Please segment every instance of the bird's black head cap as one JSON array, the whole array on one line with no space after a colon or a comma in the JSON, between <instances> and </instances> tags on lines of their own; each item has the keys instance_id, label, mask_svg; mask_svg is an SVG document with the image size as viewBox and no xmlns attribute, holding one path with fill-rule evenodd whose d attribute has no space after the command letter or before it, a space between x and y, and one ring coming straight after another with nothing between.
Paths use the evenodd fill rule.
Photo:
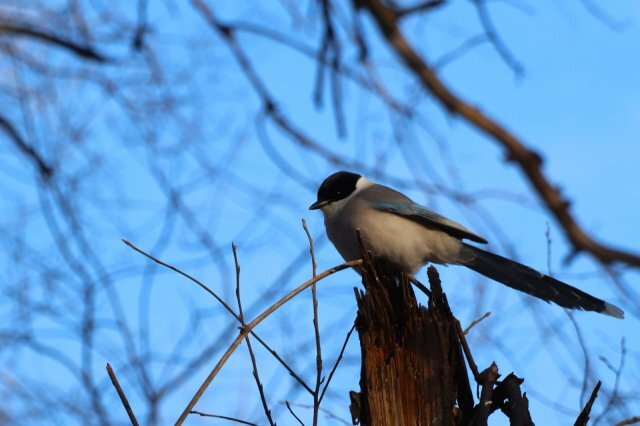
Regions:
<instances>
[{"instance_id":1,"label":"bird's black head cap","mask_svg":"<svg viewBox=\"0 0 640 426\"><path fill-rule=\"evenodd\" d=\"M357 182L362 177L359 174L345 171L340 171L331 175L325 179L318 190L317 201L310 206L309 209L318 209L329 203L341 200L347 197L355 191Z\"/></svg>"}]
</instances>

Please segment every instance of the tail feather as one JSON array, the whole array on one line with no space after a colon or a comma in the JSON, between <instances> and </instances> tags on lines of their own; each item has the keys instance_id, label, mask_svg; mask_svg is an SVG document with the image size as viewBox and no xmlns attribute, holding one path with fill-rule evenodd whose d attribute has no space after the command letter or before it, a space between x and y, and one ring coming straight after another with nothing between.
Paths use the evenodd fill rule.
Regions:
<instances>
[{"instance_id":1,"label":"tail feather","mask_svg":"<svg viewBox=\"0 0 640 426\"><path fill-rule=\"evenodd\" d=\"M485 276L510 287L548 302L552 302L569 309L577 309L597 312L618 318L624 318L624 312L617 307L558 280L543 274L529 267L470 245L464 245L476 256L471 260L463 264Z\"/></svg>"}]
</instances>

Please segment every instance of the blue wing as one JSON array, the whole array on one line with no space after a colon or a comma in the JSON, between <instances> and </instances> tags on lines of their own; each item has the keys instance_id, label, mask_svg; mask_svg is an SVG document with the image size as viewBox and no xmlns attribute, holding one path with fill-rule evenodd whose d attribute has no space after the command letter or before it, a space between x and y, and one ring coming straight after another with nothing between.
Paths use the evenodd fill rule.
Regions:
<instances>
[{"instance_id":1,"label":"blue wing","mask_svg":"<svg viewBox=\"0 0 640 426\"><path fill-rule=\"evenodd\" d=\"M371 204L375 209L399 215L420 223L428 227L441 230L457 238L461 239L465 238L478 243L487 244L486 240L459 224L421 206L411 201L404 202L390 201L372 201Z\"/></svg>"}]
</instances>

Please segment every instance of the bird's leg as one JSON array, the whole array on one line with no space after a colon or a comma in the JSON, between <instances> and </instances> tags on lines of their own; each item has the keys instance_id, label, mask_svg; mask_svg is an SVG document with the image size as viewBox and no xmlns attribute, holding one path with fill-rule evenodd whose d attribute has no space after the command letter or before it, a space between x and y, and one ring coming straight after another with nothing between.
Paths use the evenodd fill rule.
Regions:
<instances>
[{"instance_id":1,"label":"bird's leg","mask_svg":"<svg viewBox=\"0 0 640 426\"><path fill-rule=\"evenodd\" d=\"M411 283L429 297L431 296L432 292L412 275L410 274L405 274L408 281Z\"/></svg>"}]
</instances>

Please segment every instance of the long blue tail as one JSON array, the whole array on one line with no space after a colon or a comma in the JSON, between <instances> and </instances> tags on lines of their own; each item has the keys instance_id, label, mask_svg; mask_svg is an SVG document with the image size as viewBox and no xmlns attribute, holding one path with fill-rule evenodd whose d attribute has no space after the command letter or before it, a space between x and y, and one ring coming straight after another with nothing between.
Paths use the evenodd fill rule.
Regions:
<instances>
[{"instance_id":1,"label":"long blue tail","mask_svg":"<svg viewBox=\"0 0 640 426\"><path fill-rule=\"evenodd\" d=\"M464 265L485 276L510 287L548 302L552 302L566 308L593 311L618 318L624 318L624 312L619 308L567 284L537 271L529 267L470 245L465 244L466 248L475 254L475 258Z\"/></svg>"}]
</instances>

